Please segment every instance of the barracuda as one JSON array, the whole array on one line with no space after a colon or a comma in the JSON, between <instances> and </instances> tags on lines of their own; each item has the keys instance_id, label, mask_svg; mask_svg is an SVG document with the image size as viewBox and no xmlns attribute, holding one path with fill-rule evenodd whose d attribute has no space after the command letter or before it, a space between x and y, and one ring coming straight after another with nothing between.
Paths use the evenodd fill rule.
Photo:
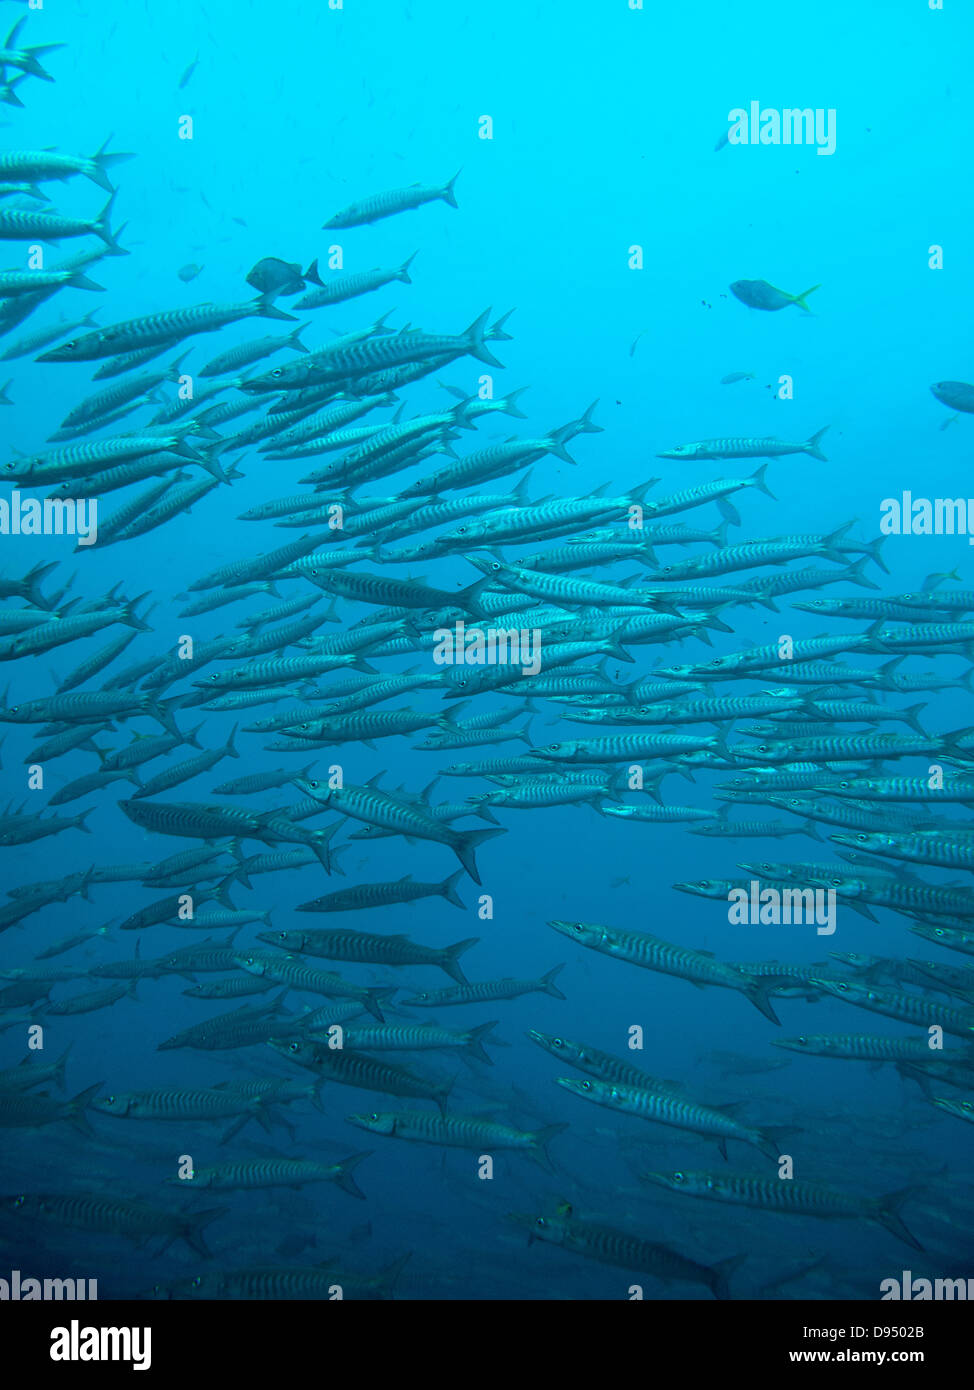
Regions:
<instances>
[{"instance_id":1,"label":"barracuda","mask_svg":"<svg viewBox=\"0 0 974 1390\"><path fill-rule=\"evenodd\" d=\"M850 1004L909 1023L941 1027L946 1032L970 1041L974 1040L974 1006L961 1009L942 1004L920 995L881 989L846 979L839 980L814 977L811 982L814 987Z\"/></svg>"},{"instance_id":2,"label":"barracuda","mask_svg":"<svg viewBox=\"0 0 974 1390\"><path fill-rule=\"evenodd\" d=\"M94 331L54 348L40 356L37 360L47 362L87 361L134 352L178 342L189 336L204 332L213 332L231 323L256 316L293 321L295 317L276 308L269 297L261 296L251 302L232 304L217 304L209 303L133 318Z\"/></svg>"},{"instance_id":3,"label":"barracuda","mask_svg":"<svg viewBox=\"0 0 974 1390\"><path fill-rule=\"evenodd\" d=\"M498 1122L463 1116L407 1111L349 1115L348 1122L370 1133L444 1147L471 1149L477 1152L492 1152L496 1150L511 1150L524 1153L550 1172L555 1171L546 1150L547 1143L569 1127L563 1123L552 1124L536 1131L521 1131Z\"/></svg>"},{"instance_id":4,"label":"barracuda","mask_svg":"<svg viewBox=\"0 0 974 1390\"><path fill-rule=\"evenodd\" d=\"M501 829L462 833L452 831L418 806L378 790L378 775L363 786L332 787L317 780L295 779L294 785L302 792L341 814L402 835L435 841L451 848L468 874L480 885L480 880L474 854L479 845L505 832Z\"/></svg>"},{"instance_id":5,"label":"barracuda","mask_svg":"<svg viewBox=\"0 0 974 1390\"><path fill-rule=\"evenodd\" d=\"M740 991L770 1022L778 1025L779 1021L767 997L767 988L761 981L746 975L734 966L726 965L703 953L675 945L645 933L606 927L600 924L556 919L547 924L561 934L594 951L657 972L676 976L699 985L715 985Z\"/></svg>"},{"instance_id":6,"label":"barracuda","mask_svg":"<svg viewBox=\"0 0 974 1390\"><path fill-rule=\"evenodd\" d=\"M727 1158L726 1145L729 1139L756 1147L768 1158L777 1161L781 1142L789 1131L785 1129L758 1129L741 1124L731 1114L737 1105L718 1108L705 1107L671 1093L642 1089L607 1081L556 1077L557 1084L579 1097L621 1113L689 1131L715 1141L723 1157Z\"/></svg>"},{"instance_id":7,"label":"barracuda","mask_svg":"<svg viewBox=\"0 0 974 1390\"><path fill-rule=\"evenodd\" d=\"M292 1039L271 1041L270 1046L291 1061L311 1069L315 1074L332 1081L357 1088L392 1095L432 1100L436 1103L441 1113L445 1113L446 1102L454 1080L439 1082L413 1073L402 1067L376 1058L367 1053L356 1053L344 1048L333 1049L327 1044Z\"/></svg>"},{"instance_id":8,"label":"barracuda","mask_svg":"<svg viewBox=\"0 0 974 1390\"><path fill-rule=\"evenodd\" d=\"M599 1262L647 1274L664 1282L676 1281L700 1284L710 1289L716 1299L731 1298L728 1279L744 1257L737 1256L710 1266L700 1265L667 1246L644 1240L625 1232L571 1218L572 1208L564 1203L555 1217L510 1214L509 1219L528 1229L529 1242L536 1240L554 1244Z\"/></svg>"},{"instance_id":9,"label":"barracuda","mask_svg":"<svg viewBox=\"0 0 974 1390\"><path fill-rule=\"evenodd\" d=\"M790 1180L769 1179L760 1175L677 1171L673 1172L645 1172L639 1175L643 1181L672 1191L727 1204L802 1216L867 1220L882 1226L917 1251L924 1248L907 1229L898 1213L899 1205L920 1192L919 1188L909 1187L872 1201L840 1192L818 1183Z\"/></svg>"}]
</instances>

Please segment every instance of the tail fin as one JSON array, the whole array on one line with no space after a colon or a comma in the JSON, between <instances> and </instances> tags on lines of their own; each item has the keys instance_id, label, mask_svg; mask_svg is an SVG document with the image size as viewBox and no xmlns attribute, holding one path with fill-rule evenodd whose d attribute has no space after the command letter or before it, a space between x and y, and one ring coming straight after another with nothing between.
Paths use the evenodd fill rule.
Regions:
<instances>
[{"instance_id":1,"label":"tail fin","mask_svg":"<svg viewBox=\"0 0 974 1390\"><path fill-rule=\"evenodd\" d=\"M795 296L792 296L792 302L796 304L806 312L810 312L805 301L810 294L822 286L819 283Z\"/></svg>"},{"instance_id":2,"label":"tail fin","mask_svg":"<svg viewBox=\"0 0 974 1390\"><path fill-rule=\"evenodd\" d=\"M454 208L458 207L455 196L454 189L454 184L462 171L461 167L439 193L438 197ZM408 277L405 277L408 284Z\"/></svg>"},{"instance_id":3,"label":"tail fin","mask_svg":"<svg viewBox=\"0 0 974 1390\"><path fill-rule=\"evenodd\" d=\"M487 309L468 327L463 337L467 340L466 352L488 365L503 369L503 365L490 351L486 344L485 333L491 310Z\"/></svg>"},{"instance_id":4,"label":"tail fin","mask_svg":"<svg viewBox=\"0 0 974 1390\"><path fill-rule=\"evenodd\" d=\"M544 1127L534 1132L528 1152L545 1170L552 1173L556 1171L547 1151L547 1144L556 1136L570 1127L567 1123L556 1123Z\"/></svg>"},{"instance_id":5,"label":"tail fin","mask_svg":"<svg viewBox=\"0 0 974 1390\"><path fill-rule=\"evenodd\" d=\"M186 1217L186 1223L179 1233L194 1252L204 1257L211 1257L211 1252L204 1242L202 1232L204 1227L230 1210L229 1206L223 1206L216 1208L209 1209Z\"/></svg>"},{"instance_id":6,"label":"tail fin","mask_svg":"<svg viewBox=\"0 0 974 1390\"><path fill-rule=\"evenodd\" d=\"M112 137L110 135L100 148L92 157L90 162L93 167L88 173L88 177L99 186L111 194L115 191L107 176L106 169L136 156L132 153L108 153L107 147Z\"/></svg>"},{"instance_id":7,"label":"tail fin","mask_svg":"<svg viewBox=\"0 0 974 1390\"><path fill-rule=\"evenodd\" d=\"M506 829L502 827L497 829L489 829L458 834L452 844L454 851L464 868L477 885L481 885L482 881L479 875L475 859L475 850L486 841L506 833Z\"/></svg>"},{"instance_id":8,"label":"tail fin","mask_svg":"<svg viewBox=\"0 0 974 1390\"><path fill-rule=\"evenodd\" d=\"M365 1195L354 1180L353 1173L354 1168L363 1160L371 1155L375 1151L363 1151L349 1157L336 1165L338 1171L334 1180L337 1186L357 1198L365 1200Z\"/></svg>"},{"instance_id":9,"label":"tail fin","mask_svg":"<svg viewBox=\"0 0 974 1390\"><path fill-rule=\"evenodd\" d=\"M891 1193L880 1199L876 1205L875 1220L900 1239L918 1251L923 1251L924 1248L908 1229L899 1214L899 1208L909 1198L918 1194L922 1190L916 1187L908 1187Z\"/></svg>"},{"instance_id":10,"label":"tail fin","mask_svg":"<svg viewBox=\"0 0 974 1390\"><path fill-rule=\"evenodd\" d=\"M66 1106L66 1116L75 1128L79 1129L86 1137L94 1138L94 1132L89 1122L85 1112L105 1083L99 1082L77 1094Z\"/></svg>"},{"instance_id":11,"label":"tail fin","mask_svg":"<svg viewBox=\"0 0 974 1390\"><path fill-rule=\"evenodd\" d=\"M743 989L746 996L758 1010L776 1026L780 1026L780 1021L771 1004L769 996L770 986L768 982L760 980L754 980Z\"/></svg>"},{"instance_id":12,"label":"tail fin","mask_svg":"<svg viewBox=\"0 0 974 1390\"><path fill-rule=\"evenodd\" d=\"M774 500L777 500L774 495L766 485L765 476L768 465L766 462L758 468L750 478L751 485L756 486L763 492Z\"/></svg>"},{"instance_id":13,"label":"tail fin","mask_svg":"<svg viewBox=\"0 0 974 1390\"><path fill-rule=\"evenodd\" d=\"M439 884L438 895L442 896L454 906L465 911L465 905L460 898L456 890L457 883L463 876L463 870L459 870Z\"/></svg>"},{"instance_id":14,"label":"tail fin","mask_svg":"<svg viewBox=\"0 0 974 1390\"><path fill-rule=\"evenodd\" d=\"M847 580L859 586L878 591L880 587L865 575L864 568L869 558L868 554L864 554L859 560L847 568L845 576Z\"/></svg>"},{"instance_id":15,"label":"tail fin","mask_svg":"<svg viewBox=\"0 0 974 1390\"><path fill-rule=\"evenodd\" d=\"M106 244L111 252L124 254L124 250L117 242L116 235L112 232L109 221L116 194L113 190L95 223L94 231Z\"/></svg>"},{"instance_id":16,"label":"tail fin","mask_svg":"<svg viewBox=\"0 0 974 1390\"><path fill-rule=\"evenodd\" d=\"M396 278L401 281L408 284L412 283L408 271L410 265L418 253L413 253L401 266L396 273Z\"/></svg>"},{"instance_id":17,"label":"tail fin","mask_svg":"<svg viewBox=\"0 0 974 1390\"><path fill-rule=\"evenodd\" d=\"M912 729L916 731L922 737L926 737L926 732L919 723L919 713L927 707L927 702L922 702L909 707L902 711L906 721Z\"/></svg>"},{"instance_id":18,"label":"tail fin","mask_svg":"<svg viewBox=\"0 0 974 1390\"><path fill-rule=\"evenodd\" d=\"M497 1021L491 1021L468 1030L468 1040L466 1048L475 1058L493 1066L493 1061L483 1046L482 1039L497 1026Z\"/></svg>"},{"instance_id":19,"label":"tail fin","mask_svg":"<svg viewBox=\"0 0 974 1390\"><path fill-rule=\"evenodd\" d=\"M253 312L255 316L288 321L297 321L296 316L287 313L274 305L272 296L261 294L253 302Z\"/></svg>"},{"instance_id":20,"label":"tail fin","mask_svg":"<svg viewBox=\"0 0 974 1390\"><path fill-rule=\"evenodd\" d=\"M829 461L819 447L821 439L830 427L826 426L818 431L805 443L804 452L820 461Z\"/></svg>"},{"instance_id":21,"label":"tail fin","mask_svg":"<svg viewBox=\"0 0 974 1390\"><path fill-rule=\"evenodd\" d=\"M543 986L543 991L553 997L564 1000L567 997L555 986L553 982L555 978L564 968L564 963L561 963L542 976L539 983Z\"/></svg>"},{"instance_id":22,"label":"tail fin","mask_svg":"<svg viewBox=\"0 0 974 1390\"><path fill-rule=\"evenodd\" d=\"M719 1300L730 1299L729 1277L743 1262L747 1257L745 1253L721 1261L712 1266L711 1271L713 1278L710 1286L715 1298Z\"/></svg>"},{"instance_id":23,"label":"tail fin","mask_svg":"<svg viewBox=\"0 0 974 1390\"><path fill-rule=\"evenodd\" d=\"M479 943L480 938L468 938L442 949L439 963L449 976L459 983L464 984L468 982L460 966L457 958L473 946Z\"/></svg>"}]
</instances>

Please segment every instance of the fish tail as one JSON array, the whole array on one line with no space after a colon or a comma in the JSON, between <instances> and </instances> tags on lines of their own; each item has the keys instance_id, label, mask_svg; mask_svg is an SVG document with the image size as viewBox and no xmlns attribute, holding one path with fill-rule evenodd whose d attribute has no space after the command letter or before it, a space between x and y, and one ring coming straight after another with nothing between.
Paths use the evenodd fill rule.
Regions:
<instances>
[{"instance_id":1,"label":"fish tail","mask_svg":"<svg viewBox=\"0 0 974 1390\"><path fill-rule=\"evenodd\" d=\"M405 260L396 273L396 278L404 283L411 284L412 282L408 272L410 265L419 252L415 252Z\"/></svg>"},{"instance_id":2,"label":"fish tail","mask_svg":"<svg viewBox=\"0 0 974 1390\"><path fill-rule=\"evenodd\" d=\"M296 322L296 317L276 307L273 301L273 294L260 294L253 302L253 315L273 319Z\"/></svg>"},{"instance_id":3,"label":"fish tail","mask_svg":"<svg viewBox=\"0 0 974 1390\"><path fill-rule=\"evenodd\" d=\"M205 1244L202 1233L204 1227L230 1210L229 1206L223 1206L216 1208L208 1209L190 1216L186 1218L186 1224L179 1233L194 1252L206 1258L210 1258L212 1253Z\"/></svg>"},{"instance_id":4,"label":"fish tail","mask_svg":"<svg viewBox=\"0 0 974 1390\"><path fill-rule=\"evenodd\" d=\"M99 1082L78 1093L68 1104L69 1119L73 1126L78 1129L88 1138L93 1138L95 1133L87 1117L86 1111L105 1082Z\"/></svg>"},{"instance_id":5,"label":"fish tail","mask_svg":"<svg viewBox=\"0 0 974 1390\"><path fill-rule=\"evenodd\" d=\"M796 304L806 312L811 312L805 302L808 296L816 290L821 287L821 282L804 291L797 295L791 297L792 302Z\"/></svg>"},{"instance_id":6,"label":"fish tail","mask_svg":"<svg viewBox=\"0 0 974 1390\"><path fill-rule=\"evenodd\" d=\"M710 1287L716 1299L721 1300L730 1299L729 1277L743 1262L747 1258L746 1254L740 1254L718 1262L711 1268L712 1280Z\"/></svg>"},{"instance_id":7,"label":"fish tail","mask_svg":"<svg viewBox=\"0 0 974 1390\"><path fill-rule=\"evenodd\" d=\"M352 1155L337 1165L338 1171L334 1180L337 1186L351 1195L362 1200L366 1199L365 1193L360 1189L353 1176L353 1170L361 1161L370 1156L375 1151L365 1151Z\"/></svg>"},{"instance_id":8,"label":"fish tail","mask_svg":"<svg viewBox=\"0 0 974 1390\"><path fill-rule=\"evenodd\" d=\"M556 1169L547 1151L548 1142L570 1127L567 1123L556 1123L544 1127L534 1132L528 1152L533 1159L549 1173L555 1173Z\"/></svg>"},{"instance_id":9,"label":"fish tail","mask_svg":"<svg viewBox=\"0 0 974 1390\"><path fill-rule=\"evenodd\" d=\"M480 938L468 938L443 948L440 962L441 966L451 978L462 984L468 983L457 958L473 946L479 943Z\"/></svg>"},{"instance_id":10,"label":"fish tail","mask_svg":"<svg viewBox=\"0 0 974 1390\"><path fill-rule=\"evenodd\" d=\"M469 1030L468 1035L468 1041L465 1050L478 1060L493 1066L493 1061L483 1046L482 1040L498 1025L496 1020L478 1026Z\"/></svg>"},{"instance_id":11,"label":"fish tail","mask_svg":"<svg viewBox=\"0 0 974 1390\"><path fill-rule=\"evenodd\" d=\"M458 870L439 885L438 894L456 907L465 910L465 905L460 898L456 890L456 886L463 874L463 870Z\"/></svg>"},{"instance_id":12,"label":"fish tail","mask_svg":"<svg viewBox=\"0 0 974 1390\"><path fill-rule=\"evenodd\" d=\"M453 844L454 851L464 868L470 876L479 886L482 882L477 869L475 857L475 850L487 840L506 833L506 829L502 827L497 829L490 829L469 832L458 836Z\"/></svg>"},{"instance_id":13,"label":"fish tail","mask_svg":"<svg viewBox=\"0 0 974 1390\"><path fill-rule=\"evenodd\" d=\"M907 1244L920 1252L925 1249L908 1229L899 1214L899 1207L910 1198L919 1194L923 1190L915 1186L911 1186L890 1193L881 1198L877 1204L875 1220Z\"/></svg>"},{"instance_id":14,"label":"fish tail","mask_svg":"<svg viewBox=\"0 0 974 1390\"><path fill-rule=\"evenodd\" d=\"M107 147L112 137L111 134L103 143L99 150L92 156L91 163L94 167L88 176L97 185L112 194L115 190L107 175L107 170L117 164L135 157L133 153L114 152L108 153Z\"/></svg>"},{"instance_id":15,"label":"fish tail","mask_svg":"<svg viewBox=\"0 0 974 1390\"><path fill-rule=\"evenodd\" d=\"M503 364L492 354L486 344L485 332L491 311L489 307L470 325L463 336L467 343L466 351L479 360L494 367L503 368Z\"/></svg>"},{"instance_id":16,"label":"fish tail","mask_svg":"<svg viewBox=\"0 0 974 1390\"><path fill-rule=\"evenodd\" d=\"M447 203L454 208L458 207L454 191L454 184L462 171L461 167L454 175L444 187L439 192L439 198Z\"/></svg>"},{"instance_id":17,"label":"fish tail","mask_svg":"<svg viewBox=\"0 0 974 1390\"><path fill-rule=\"evenodd\" d=\"M804 446L804 452L820 461L827 462L828 460L819 447L821 439L830 427L826 426L821 429L811 436Z\"/></svg>"},{"instance_id":18,"label":"fish tail","mask_svg":"<svg viewBox=\"0 0 974 1390\"><path fill-rule=\"evenodd\" d=\"M109 221L117 192L112 191L95 224L95 232L105 243L108 247L110 252L117 254L125 254L124 250L117 241L117 234L112 232Z\"/></svg>"},{"instance_id":19,"label":"fish tail","mask_svg":"<svg viewBox=\"0 0 974 1390\"><path fill-rule=\"evenodd\" d=\"M744 993L751 1003L767 1018L776 1026L780 1026L780 1022L770 1001L770 984L765 981L755 980L744 987Z\"/></svg>"},{"instance_id":20,"label":"fish tail","mask_svg":"<svg viewBox=\"0 0 974 1390\"><path fill-rule=\"evenodd\" d=\"M542 976L540 982L543 987L543 991L553 997L564 1000L567 997L555 986L553 982L555 978L564 968L564 963L561 963Z\"/></svg>"}]
</instances>

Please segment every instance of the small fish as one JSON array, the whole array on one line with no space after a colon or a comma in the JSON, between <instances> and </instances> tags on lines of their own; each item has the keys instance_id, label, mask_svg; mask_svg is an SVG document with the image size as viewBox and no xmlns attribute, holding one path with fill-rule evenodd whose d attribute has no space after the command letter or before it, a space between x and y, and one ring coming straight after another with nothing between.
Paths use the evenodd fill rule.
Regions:
<instances>
[{"instance_id":1,"label":"small fish","mask_svg":"<svg viewBox=\"0 0 974 1390\"><path fill-rule=\"evenodd\" d=\"M306 280L318 286L324 285L318 274L317 261L313 261L306 272L302 272L299 263L289 263L274 257L266 257L255 264L246 277L246 282L263 295L293 295L304 289Z\"/></svg>"},{"instance_id":2,"label":"small fish","mask_svg":"<svg viewBox=\"0 0 974 1390\"><path fill-rule=\"evenodd\" d=\"M178 89L181 90L187 86L193 75L199 63L199 53L190 63L183 72L178 83Z\"/></svg>"},{"instance_id":3,"label":"small fish","mask_svg":"<svg viewBox=\"0 0 974 1390\"><path fill-rule=\"evenodd\" d=\"M184 283L188 283L195 279L202 272L203 267L194 263L188 263L181 268L177 273L180 280Z\"/></svg>"},{"instance_id":4,"label":"small fish","mask_svg":"<svg viewBox=\"0 0 974 1390\"><path fill-rule=\"evenodd\" d=\"M733 372L721 378L720 385L734 384L741 381L754 380L756 375L752 372Z\"/></svg>"},{"instance_id":5,"label":"small fish","mask_svg":"<svg viewBox=\"0 0 974 1390\"><path fill-rule=\"evenodd\" d=\"M729 288L736 298L750 307L762 310L777 311L794 304L806 312L810 312L805 301L810 294L821 286L815 285L797 295L792 295L780 290L763 280L740 280L732 283Z\"/></svg>"}]
</instances>

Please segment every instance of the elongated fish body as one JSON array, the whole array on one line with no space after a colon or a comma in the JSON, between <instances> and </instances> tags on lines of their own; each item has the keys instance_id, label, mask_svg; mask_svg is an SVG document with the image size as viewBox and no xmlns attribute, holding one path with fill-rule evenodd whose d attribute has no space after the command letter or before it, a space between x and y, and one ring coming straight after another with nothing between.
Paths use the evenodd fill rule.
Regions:
<instances>
[{"instance_id":1,"label":"elongated fish body","mask_svg":"<svg viewBox=\"0 0 974 1390\"><path fill-rule=\"evenodd\" d=\"M419 807L383 792L373 782L363 787L348 786L338 789L314 780L296 779L295 785L303 792L340 813L399 834L436 841L450 847L475 882L480 883L474 853L476 847L488 839L505 832L499 829L461 833L452 830Z\"/></svg>"},{"instance_id":2,"label":"elongated fish body","mask_svg":"<svg viewBox=\"0 0 974 1390\"><path fill-rule=\"evenodd\" d=\"M528 993L543 992L561 1000L565 997L553 983L554 979L563 968L560 964L537 980L519 980L510 978L484 982L474 982L433 991L424 991L398 1002L408 1007L440 1007L514 999Z\"/></svg>"},{"instance_id":3,"label":"elongated fish body","mask_svg":"<svg viewBox=\"0 0 974 1390\"><path fill-rule=\"evenodd\" d=\"M838 980L813 977L811 981L814 987L849 1003L908 1023L942 1027L944 1031L965 1039L969 1042L974 1038L974 1007L957 1008L937 1002L923 995L880 989L874 986L847 979Z\"/></svg>"},{"instance_id":4,"label":"elongated fish body","mask_svg":"<svg viewBox=\"0 0 974 1390\"><path fill-rule=\"evenodd\" d=\"M924 1249L904 1226L895 1208L910 1194L910 1188L875 1201L848 1194L818 1183L795 1180L781 1180L760 1175L678 1171L670 1173L644 1173L643 1180L672 1191L727 1204L802 1216L868 1220L884 1226L906 1243L919 1250Z\"/></svg>"},{"instance_id":5,"label":"elongated fish body","mask_svg":"<svg viewBox=\"0 0 974 1390\"><path fill-rule=\"evenodd\" d=\"M199 333L216 331L228 324L256 316L293 320L293 316L275 308L269 300L262 296L251 302L232 304L203 304L130 319L95 331L61 345L41 355L37 360L48 362L86 361L138 352L156 346L164 346Z\"/></svg>"},{"instance_id":6,"label":"elongated fish body","mask_svg":"<svg viewBox=\"0 0 974 1390\"><path fill-rule=\"evenodd\" d=\"M701 1284L710 1289L717 1299L729 1299L728 1275L739 1262L737 1258L712 1267L699 1264L667 1246L648 1241L616 1229L578 1220L560 1214L554 1217L514 1217L518 1222L528 1228L529 1239L551 1243L599 1262L650 1275L665 1282L674 1281Z\"/></svg>"},{"instance_id":7,"label":"elongated fish body","mask_svg":"<svg viewBox=\"0 0 974 1390\"><path fill-rule=\"evenodd\" d=\"M456 208L453 186L459 174L459 170L446 185L435 187L425 187L419 183L406 187L376 194L351 204L323 224L325 228L345 228L368 224L405 211L415 209L431 201L441 200Z\"/></svg>"},{"instance_id":8,"label":"elongated fish body","mask_svg":"<svg viewBox=\"0 0 974 1390\"><path fill-rule=\"evenodd\" d=\"M727 1140L735 1140L756 1147L769 1158L776 1159L779 1150L770 1131L764 1132L740 1123L727 1110L703 1106L670 1091L662 1092L593 1079L562 1078L555 1078L559 1086L582 1098L625 1114L690 1131L717 1141L724 1155Z\"/></svg>"},{"instance_id":9,"label":"elongated fish body","mask_svg":"<svg viewBox=\"0 0 974 1390\"><path fill-rule=\"evenodd\" d=\"M311 1040L273 1040L271 1046L290 1060L309 1068L323 1078L360 1089L394 1095L433 1100L443 1112L452 1082L440 1083L413 1073L404 1068L366 1053L357 1053L345 1048L334 1048Z\"/></svg>"},{"instance_id":10,"label":"elongated fish body","mask_svg":"<svg viewBox=\"0 0 974 1390\"><path fill-rule=\"evenodd\" d=\"M206 1256L210 1254L202 1238L202 1229L229 1209L224 1207L191 1214L168 1211L137 1202L106 1197L99 1193L33 1194L0 1200L3 1206L33 1220L49 1222L61 1228L68 1227L92 1233L125 1236L140 1243L154 1236L166 1236L165 1249L175 1238L183 1239L196 1254Z\"/></svg>"},{"instance_id":11,"label":"elongated fish body","mask_svg":"<svg viewBox=\"0 0 974 1390\"><path fill-rule=\"evenodd\" d=\"M442 949L427 947L412 942L404 935L375 935L339 928L329 928L321 930L293 930L259 933L258 939L289 951L328 959L395 966L428 965L438 966L459 983L467 983L457 957L476 943L480 938L471 938Z\"/></svg>"},{"instance_id":12,"label":"elongated fish body","mask_svg":"<svg viewBox=\"0 0 974 1390\"><path fill-rule=\"evenodd\" d=\"M300 1187L308 1183L326 1181L332 1182L364 1200L364 1196L352 1177L353 1168L368 1154L360 1154L338 1163L328 1164L307 1160L272 1158L239 1161L194 1169L192 1178L187 1180L176 1178L169 1181L180 1186L222 1191L257 1190L279 1187Z\"/></svg>"},{"instance_id":13,"label":"elongated fish body","mask_svg":"<svg viewBox=\"0 0 974 1390\"><path fill-rule=\"evenodd\" d=\"M594 923L565 921L557 919L548 924L562 935L600 953L624 960L644 968L690 980L698 984L713 984L737 990L749 998L758 1010L777 1025L778 1021L766 997L766 992L759 982L734 966L721 963L709 955L673 944L645 933L607 927Z\"/></svg>"},{"instance_id":14,"label":"elongated fish body","mask_svg":"<svg viewBox=\"0 0 974 1390\"><path fill-rule=\"evenodd\" d=\"M657 457L682 460L763 457L775 458L798 453L807 454L821 461L827 461L819 446L827 426L806 441L797 443L782 441L772 437L721 437L676 446L671 449L657 453Z\"/></svg>"},{"instance_id":15,"label":"elongated fish body","mask_svg":"<svg viewBox=\"0 0 974 1390\"><path fill-rule=\"evenodd\" d=\"M523 1152L553 1172L544 1146L549 1140L568 1128L567 1124L558 1123L537 1131L521 1131L502 1123L454 1114L436 1114L432 1112L406 1111L350 1115L349 1122L371 1133L443 1147L470 1149L480 1152L491 1152L499 1149Z\"/></svg>"},{"instance_id":16,"label":"elongated fish body","mask_svg":"<svg viewBox=\"0 0 974 1390\"><path fill-rule=\"evenodd\" d=\"M382 1300L392 1298L394 1285L409 1255L374 1276L364 1276L331 1266L297 1267L258 1267L233 1271L207 1271L174 1285L155 1285L149 1297L166 1300L229 1300L250 1302L332 1300L337 1298L357 1300Z\"/></svg>"},{"instance_id":17,"label":"elongated fish body","mask_svg":"<svg viewBox=\"0 0 974 1390\"><path fill-rule=\"evenodd\" d=\"M408 268L415 256L411 256L397 269L385 270L378 268L367 271L349 273L333 277L322 287L311 290L295 303L297 309L310 309L341 302L373 291L395 281L411 284ZM340 226L357 225L352 223L337 223L333 220L327 226ZM378 214L379 216L392 215L391 212ZM367 221L377 220L370 217ZM407 204L411 207L419 204Z\"/></svg>"}]
</instances>

